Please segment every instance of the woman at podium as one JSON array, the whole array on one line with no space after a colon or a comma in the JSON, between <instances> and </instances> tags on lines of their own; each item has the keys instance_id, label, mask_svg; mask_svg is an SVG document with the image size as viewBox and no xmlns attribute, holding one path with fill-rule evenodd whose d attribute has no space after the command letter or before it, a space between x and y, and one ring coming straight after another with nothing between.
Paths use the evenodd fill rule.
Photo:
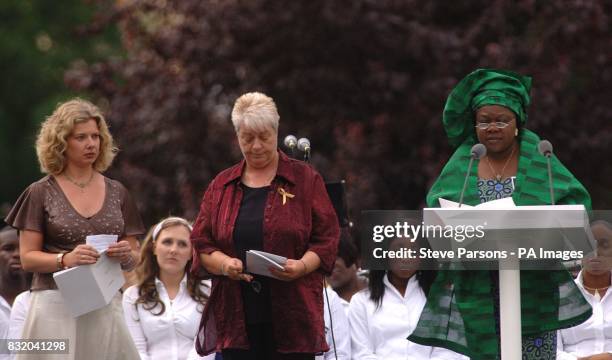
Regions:
<instances>
[{"instance_id":1,"label":"woman at podium","mask_svg":"<svg viewBox=\"0 0 612 360\"><path fill-rule=\"evenodd\" d=\"M262 93L247 93L236 100L231 117L244 160L220 173L207 187L191 237L201 263L206 271L213 275L211 295L203 314L196 347L201 355L222 351L223 360L246 359L313 359L316 353L327 351L328 347L325 340L323 310L323 275L331 273L336 257L339 230L337 217L321 177L309 164L291 159L277 149L279 116L273 100ZM282 270L272 270L274 278L249 274L246 267L246 254L247 250L260 250L288 258Z\"/></svg>"},{"instance_id":2,"label":"woman at podium","mask_svg":"<svg viewBox=\"0 0 612 360\"><path fill-rule=\"evenodd\" d=\"M531 78L507 71L480 69L471 73L458 83L448 97L443 114L443 124L449 140L455 151L427 195L427 206L438 207L440 198L458 201L471 155L472 146L481 142L487 149L486 155L474 164L464 196L464 204L472 205L511 196L516 205L539 205L550 204L546 158L538 152L539 136L526 128L527 110L530 100ZM500 357L499 314L499 283L497 271L441 271L431 289L418 326L409 339L418 343L445 347L476 359L496 359ZM591 309L567 271L521 271L522 344L523 359L554 359L556 350L556 330L573 326L586 320L591 314ZM583 186L559 160L552 156L552 174L554 181L555 204L583 204L589 209L591 204L590 196Z\"/></svg>"}]
</instances>

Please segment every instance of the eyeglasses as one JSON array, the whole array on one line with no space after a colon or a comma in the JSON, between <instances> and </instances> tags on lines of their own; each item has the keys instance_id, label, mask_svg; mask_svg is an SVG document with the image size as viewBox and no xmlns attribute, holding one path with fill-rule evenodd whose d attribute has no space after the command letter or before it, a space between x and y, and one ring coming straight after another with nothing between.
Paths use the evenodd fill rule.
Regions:
<instances>
[{"instance_id":1,"label":"eyeglasses","mask_svg":"<svg viewBox=\"0 0 612 360\"><path fill-rule=\"evenodd\" d=\"M475 126L475 128L482 130L486 130L492 125L499 129L501 129L505 128L510 125L508 122L493 122L489 123L487 122L478 122Z\"/></svg>"}]
</instances>

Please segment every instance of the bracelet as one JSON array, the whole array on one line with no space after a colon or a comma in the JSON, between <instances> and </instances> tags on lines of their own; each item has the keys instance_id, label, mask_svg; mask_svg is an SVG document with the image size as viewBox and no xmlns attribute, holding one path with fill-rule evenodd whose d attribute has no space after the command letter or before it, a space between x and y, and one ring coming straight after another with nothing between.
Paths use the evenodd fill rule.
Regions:
<instances>
[{"instance_id":1,"label":"bracelet","mask_svg":"<svg viewBox=\"0 0 612 360\"><path fill-rule=\"evenodd\" d=\"M68 268L66 267L65 266L63 260L65 253L61 252L63 253L58 253L56 257L56 264L58 272L60 270L62 270Z\"/></svg>"},{"instance_id":2,"label":"bracelet","mask_svg":"<svg viewBox=\"0 0 612 360\"><path fill-rule=\"evenodd\" d=\"M304 266L304 274L302 275L306 275L308 272L308 270L305 262L301 259L300 260Z\"/></svg>"},{"instance_id":3,"label":"bracelet","mask_svg":"<svg viewBox=\"0 0 612 360\"><path fill-rule=\"evenodd\" d=\"M62 269L66 269L70 268L64 263L64 257L66 254L67 253L62 253L61 258L60 256L60 261L62 268Z\"/></svg>"}]
</instances>

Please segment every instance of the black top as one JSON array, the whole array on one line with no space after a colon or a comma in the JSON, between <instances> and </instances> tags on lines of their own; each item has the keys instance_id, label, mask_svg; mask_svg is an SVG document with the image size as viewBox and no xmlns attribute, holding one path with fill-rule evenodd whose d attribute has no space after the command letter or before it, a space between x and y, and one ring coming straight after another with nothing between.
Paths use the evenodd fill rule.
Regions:
<instances>
[{"instance_id":1,"label":"black top","mask_svg":"<svg viewBox=\"0 0 612 360\"><path fill-rule=\"evenodd\" d=\"M243 262L243 266L246 267L246 251L251 250L263 250L263 224L264 210L268 194L270 190L270 186L259 188L251 188L241 183L243 195L237 218L235 224L233 235L233 240L236 253L239 259ZM247 324L254 324L267 322L271 322L271 303L268 280L265 276L254 275L254 279L249 283L240 280L242 298L244 306L245 318Z\"/></svg>"}]
</instances>

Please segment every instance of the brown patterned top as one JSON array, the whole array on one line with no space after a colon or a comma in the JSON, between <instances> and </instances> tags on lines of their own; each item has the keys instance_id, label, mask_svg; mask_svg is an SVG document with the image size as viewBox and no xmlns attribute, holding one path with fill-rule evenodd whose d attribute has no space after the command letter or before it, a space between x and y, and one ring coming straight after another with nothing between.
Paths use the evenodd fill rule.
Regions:
<instances>
[{"instance_id":1,"label":"brown patterned top","mask_svg":"<svg viewBox=\"0 0 612 360\"><path fill-rule=\"evenodd\" d=\"M6 218L6 223L19 230L30 230L39 232L43 234L43 251L51 253L68 252L73 250L77 245L85 243L86 235L109 234L118 235L120 239L126 236L144 235L145 230L136 206L125 187L119 182L105 177L105 198L101 209L94 215L88 218L82 216L73 207L53 176L46 176L28 187L20 196ZM51 273L34 273L31 290L57 289Z\"/></svg>"}]
</instances>

